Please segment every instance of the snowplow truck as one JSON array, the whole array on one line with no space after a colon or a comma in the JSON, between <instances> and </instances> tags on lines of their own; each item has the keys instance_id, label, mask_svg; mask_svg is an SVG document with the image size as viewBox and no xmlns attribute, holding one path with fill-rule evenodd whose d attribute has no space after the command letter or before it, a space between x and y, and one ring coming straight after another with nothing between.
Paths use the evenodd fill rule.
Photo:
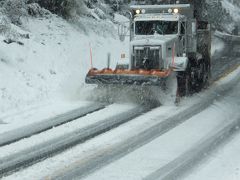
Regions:
<instances>
[{"instance_id":1,"label":"snowplow truck","mask_svg":"<svg viewBox=\"0 0 240 180\"><path fill-rule=\"evenodd\" d=\"M192 3L186 4L181 4L154 5L135 5L130 7L130 13L131 15L128 36L130 36L130 54L127 62L119 62L116 67L116 69L107 68L100 70L94 68L90 69L86 77L86 83L91 84L105 84L110 85L114 84L118 85L153 86L164 86L167 79L168 79L173 72L177 80L177 95L181 97L189 94L194 91L198 91L204 87L208 82L210 76L211 62L211 35L210 26L207 21L201 21L196 14L196 9ZM121 39L127 34L123 27L121 27L122 31L119 32Z\"/></svg>"}]
</instances>

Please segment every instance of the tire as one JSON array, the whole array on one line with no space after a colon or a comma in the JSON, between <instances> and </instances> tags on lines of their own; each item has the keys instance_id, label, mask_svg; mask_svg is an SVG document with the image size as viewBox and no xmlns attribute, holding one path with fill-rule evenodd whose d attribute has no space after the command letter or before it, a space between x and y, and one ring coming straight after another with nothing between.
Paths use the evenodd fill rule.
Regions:
<instances>
[{"instance_id":1,"label":"tire","mask_svg":"<svg viewBox=\"0 0 240 180\"><path fill-rule=\"evenodd\" d=\"M179 72L177 76L177 81L178 85L177 90L177 96L180 97L188 96L190 95L192 91L191 82L191 77L189 71L185 71L187 72Z\"/></svg>"},{"instance_id":2,"label":"tire","mask_svg":"<svg viewBox=\"0 0 240 180\"><path fill-rule=\"evenodd\" d=\"M196 92L198 92L207 87L209 83L210 74L210 70L209 63L208 63L203 60L201 60L198 65L199 73L198 72L197 82L198 82L197 84L198 86L196 90L198 91Z\"/></svg>"}]
</instances>

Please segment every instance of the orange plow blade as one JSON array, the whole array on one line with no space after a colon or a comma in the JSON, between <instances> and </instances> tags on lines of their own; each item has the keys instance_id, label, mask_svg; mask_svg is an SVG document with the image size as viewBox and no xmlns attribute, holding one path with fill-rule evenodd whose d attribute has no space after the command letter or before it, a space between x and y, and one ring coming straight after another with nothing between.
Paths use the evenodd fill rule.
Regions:
<instances>
[{"instance_id":1,"label":"orange plow blade","mask_svg":"<svg viewBox=\"0 0 240 180\"><path fill-rule=\"evenodd\" d=\"M96 70L98 69L91 69L88 73L85 80L87 84L108 84L129 85L146 85L161 86L166 81L167 77L171 74L171 70L166 70L162 71L158 70L136 70L118 69L114 70L110 69Z\"/></svg>"}]
</instances>

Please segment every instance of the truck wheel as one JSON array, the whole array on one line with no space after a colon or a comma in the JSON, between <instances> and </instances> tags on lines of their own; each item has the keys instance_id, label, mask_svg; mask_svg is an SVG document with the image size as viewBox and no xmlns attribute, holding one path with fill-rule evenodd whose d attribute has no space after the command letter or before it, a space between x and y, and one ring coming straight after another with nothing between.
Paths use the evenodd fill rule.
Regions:
<instances>
[{"instance_id":1,"label":"truck wheel","mask_svg":"<svg viewBox=\"0 0 240 180\"><path fill-rule=\"evenodd\" d=\"M190 95L191 91L191 77L188 71L184 72L179 72L177 76L177 85L178 83L177 92L177 96L181 97L188 96Z\"/></svg>"},{"instance_id":2,"label":"truck wheel","mask_svg":"<svg viewBox=\"0 0 240 180\"><path fill-rule=\"evenodd\" d=\"M203 60L201 60L198 65L198 79L197 77L198 86L197 91L199 91L208 86L209 76L209 72L210 72L208 63L207 63Z\"/></svg>"}]
</instances>

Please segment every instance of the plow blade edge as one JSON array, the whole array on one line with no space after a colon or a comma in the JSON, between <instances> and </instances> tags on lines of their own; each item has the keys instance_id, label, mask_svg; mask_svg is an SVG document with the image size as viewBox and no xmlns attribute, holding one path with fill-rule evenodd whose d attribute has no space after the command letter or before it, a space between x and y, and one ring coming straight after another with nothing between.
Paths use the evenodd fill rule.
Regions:
<instances>
[{"instance_id":1,"label":"plow blade edge","mask_svg":"<svg viewBox=\"0 0 240 180\"><path fill-rule=\"evenodd\" d=\"M125 75L123 74L119 75L115 75L117 74L111 75L102 74L100 75L87 75L85 81L88 84L101 84L112 85L110 84L119 85L137 85L156 86L163 86L165 83L167 78L165 77L152 76L136 75Z\"/></svg>"}]
</instances>

